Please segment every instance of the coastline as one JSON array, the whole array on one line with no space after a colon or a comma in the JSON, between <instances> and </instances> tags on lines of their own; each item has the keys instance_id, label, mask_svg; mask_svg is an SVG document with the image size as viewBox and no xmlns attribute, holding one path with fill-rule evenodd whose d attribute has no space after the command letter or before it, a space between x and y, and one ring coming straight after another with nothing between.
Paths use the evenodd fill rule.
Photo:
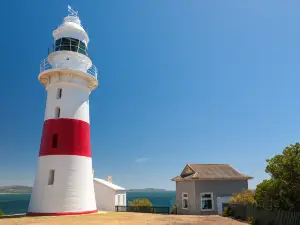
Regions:
<instances>
[{"instance_id":1,"label":"coastline","mask_svg":"<svg viewBox=\"0 0 300 225\"><path fill-rule=\"evenodd\" d=\"M16 193L0 193L0 209L7 215L25 213L27 212L31 194L29 193L22 193L18 192ZM146 198L151 202L153 206L166 206L170 207L170 210L172 208L176 201L176 193L174 192L128 192L126 195L127 203L128 205L128 202L138 198Z\"/></svg>"}]
</instances>

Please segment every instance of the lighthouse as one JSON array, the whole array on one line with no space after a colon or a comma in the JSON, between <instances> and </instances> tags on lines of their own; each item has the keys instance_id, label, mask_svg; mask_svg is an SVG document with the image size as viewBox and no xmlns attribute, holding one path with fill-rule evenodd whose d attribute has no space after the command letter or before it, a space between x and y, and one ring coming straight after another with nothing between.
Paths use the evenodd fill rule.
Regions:
<instances>
[{"instance_id":1,"label":"lighthouse","mask_svg":"<svg viewBox=\"0 0 300 225\"><path fill-rule=\"evenodd\" d=\"M53 48L49 53L47 58L41 62L38 79L45 88L47 92L47 97L43 129L38 160L38 165L28 211L28 215L66 215L97 213L93 181L93 175L90 136L89 97L91 93L98 85L97 76L98 72L88 55L87 49L89 41L88 35L81 24L78 14L68 5L68 14L60 25L53 32L54 41Z\"/></svg>"}]
</instances>

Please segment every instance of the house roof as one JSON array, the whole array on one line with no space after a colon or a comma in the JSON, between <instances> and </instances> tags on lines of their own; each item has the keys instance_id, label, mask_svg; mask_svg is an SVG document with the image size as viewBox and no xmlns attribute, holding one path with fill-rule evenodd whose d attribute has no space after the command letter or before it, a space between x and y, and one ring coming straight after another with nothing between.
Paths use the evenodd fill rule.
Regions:
<instances>
[{"instance_id":1,"label":"house roof","mask_svg":"<svg viewBox=\"0 0 300 225\"><path fill-rule=\"evenodd\" d=\"M243 174L239 172L230 165L228 164L187 164L181 174L181 175L176 177L171 180L173 181L177 181L198 180L248 180L254 178Z\"/></svg>"},{"instance_id":2,"label":"house roof","mask_svg":"<svg viewBox=\"0 0 300 225\"><path fill-rule=\"evenodd\" d=\"M93 178L94 180L95 181L102 184L115 190L126 190L125 188L121 187L110 182L102 179L97 178Z\"/></svg>"}]
</instances>

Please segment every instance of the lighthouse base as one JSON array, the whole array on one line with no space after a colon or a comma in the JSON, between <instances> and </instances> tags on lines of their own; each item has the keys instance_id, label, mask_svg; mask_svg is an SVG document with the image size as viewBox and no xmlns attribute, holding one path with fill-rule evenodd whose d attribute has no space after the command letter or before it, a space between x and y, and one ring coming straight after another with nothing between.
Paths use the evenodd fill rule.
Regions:
<instances>
[{"instance_id":1,"label":"lighthouse base","mask_svg":"<svg viewBox=\"0 0 300 225\"><path fill-rule=\"evenodd\" d=\"M28 215L36 215L43 216L50 215L48 216L61 215L73 215L95 213L97 210L94 189L92 166L92 159L89 157L69 155L51 155L47 156L43 156L39 157L38 168L32 192L28 211Z\"/></svg>"},{"instance_id":2,"label":"lighthouse base","mask_svg":"<svg viewBox=\"0 0 300 225\"><path fill-rule=\"evenodd\" d=\"M93 214L98 212L98 210L94 210L92 211L75 212L69 212L53 213L41 213L29 212L25 215L30 216L61 216L76 215Z\"/></svg>"}]
</instances>

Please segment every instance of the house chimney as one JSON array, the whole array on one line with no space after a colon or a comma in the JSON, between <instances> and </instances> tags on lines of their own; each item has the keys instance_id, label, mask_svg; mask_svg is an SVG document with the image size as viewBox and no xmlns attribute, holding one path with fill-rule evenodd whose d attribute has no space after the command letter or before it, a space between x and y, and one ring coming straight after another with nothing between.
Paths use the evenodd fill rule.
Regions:
<instances>
[{"instance_id":1,"label":"house chimney","mask_svg":"<svg viewBox=\"0 0 300 225\"><path fill-rule=\"evenodd\" d=\"M108 182L112 183L112 176L108 176Z\"/></svg>"}]
</instances>

